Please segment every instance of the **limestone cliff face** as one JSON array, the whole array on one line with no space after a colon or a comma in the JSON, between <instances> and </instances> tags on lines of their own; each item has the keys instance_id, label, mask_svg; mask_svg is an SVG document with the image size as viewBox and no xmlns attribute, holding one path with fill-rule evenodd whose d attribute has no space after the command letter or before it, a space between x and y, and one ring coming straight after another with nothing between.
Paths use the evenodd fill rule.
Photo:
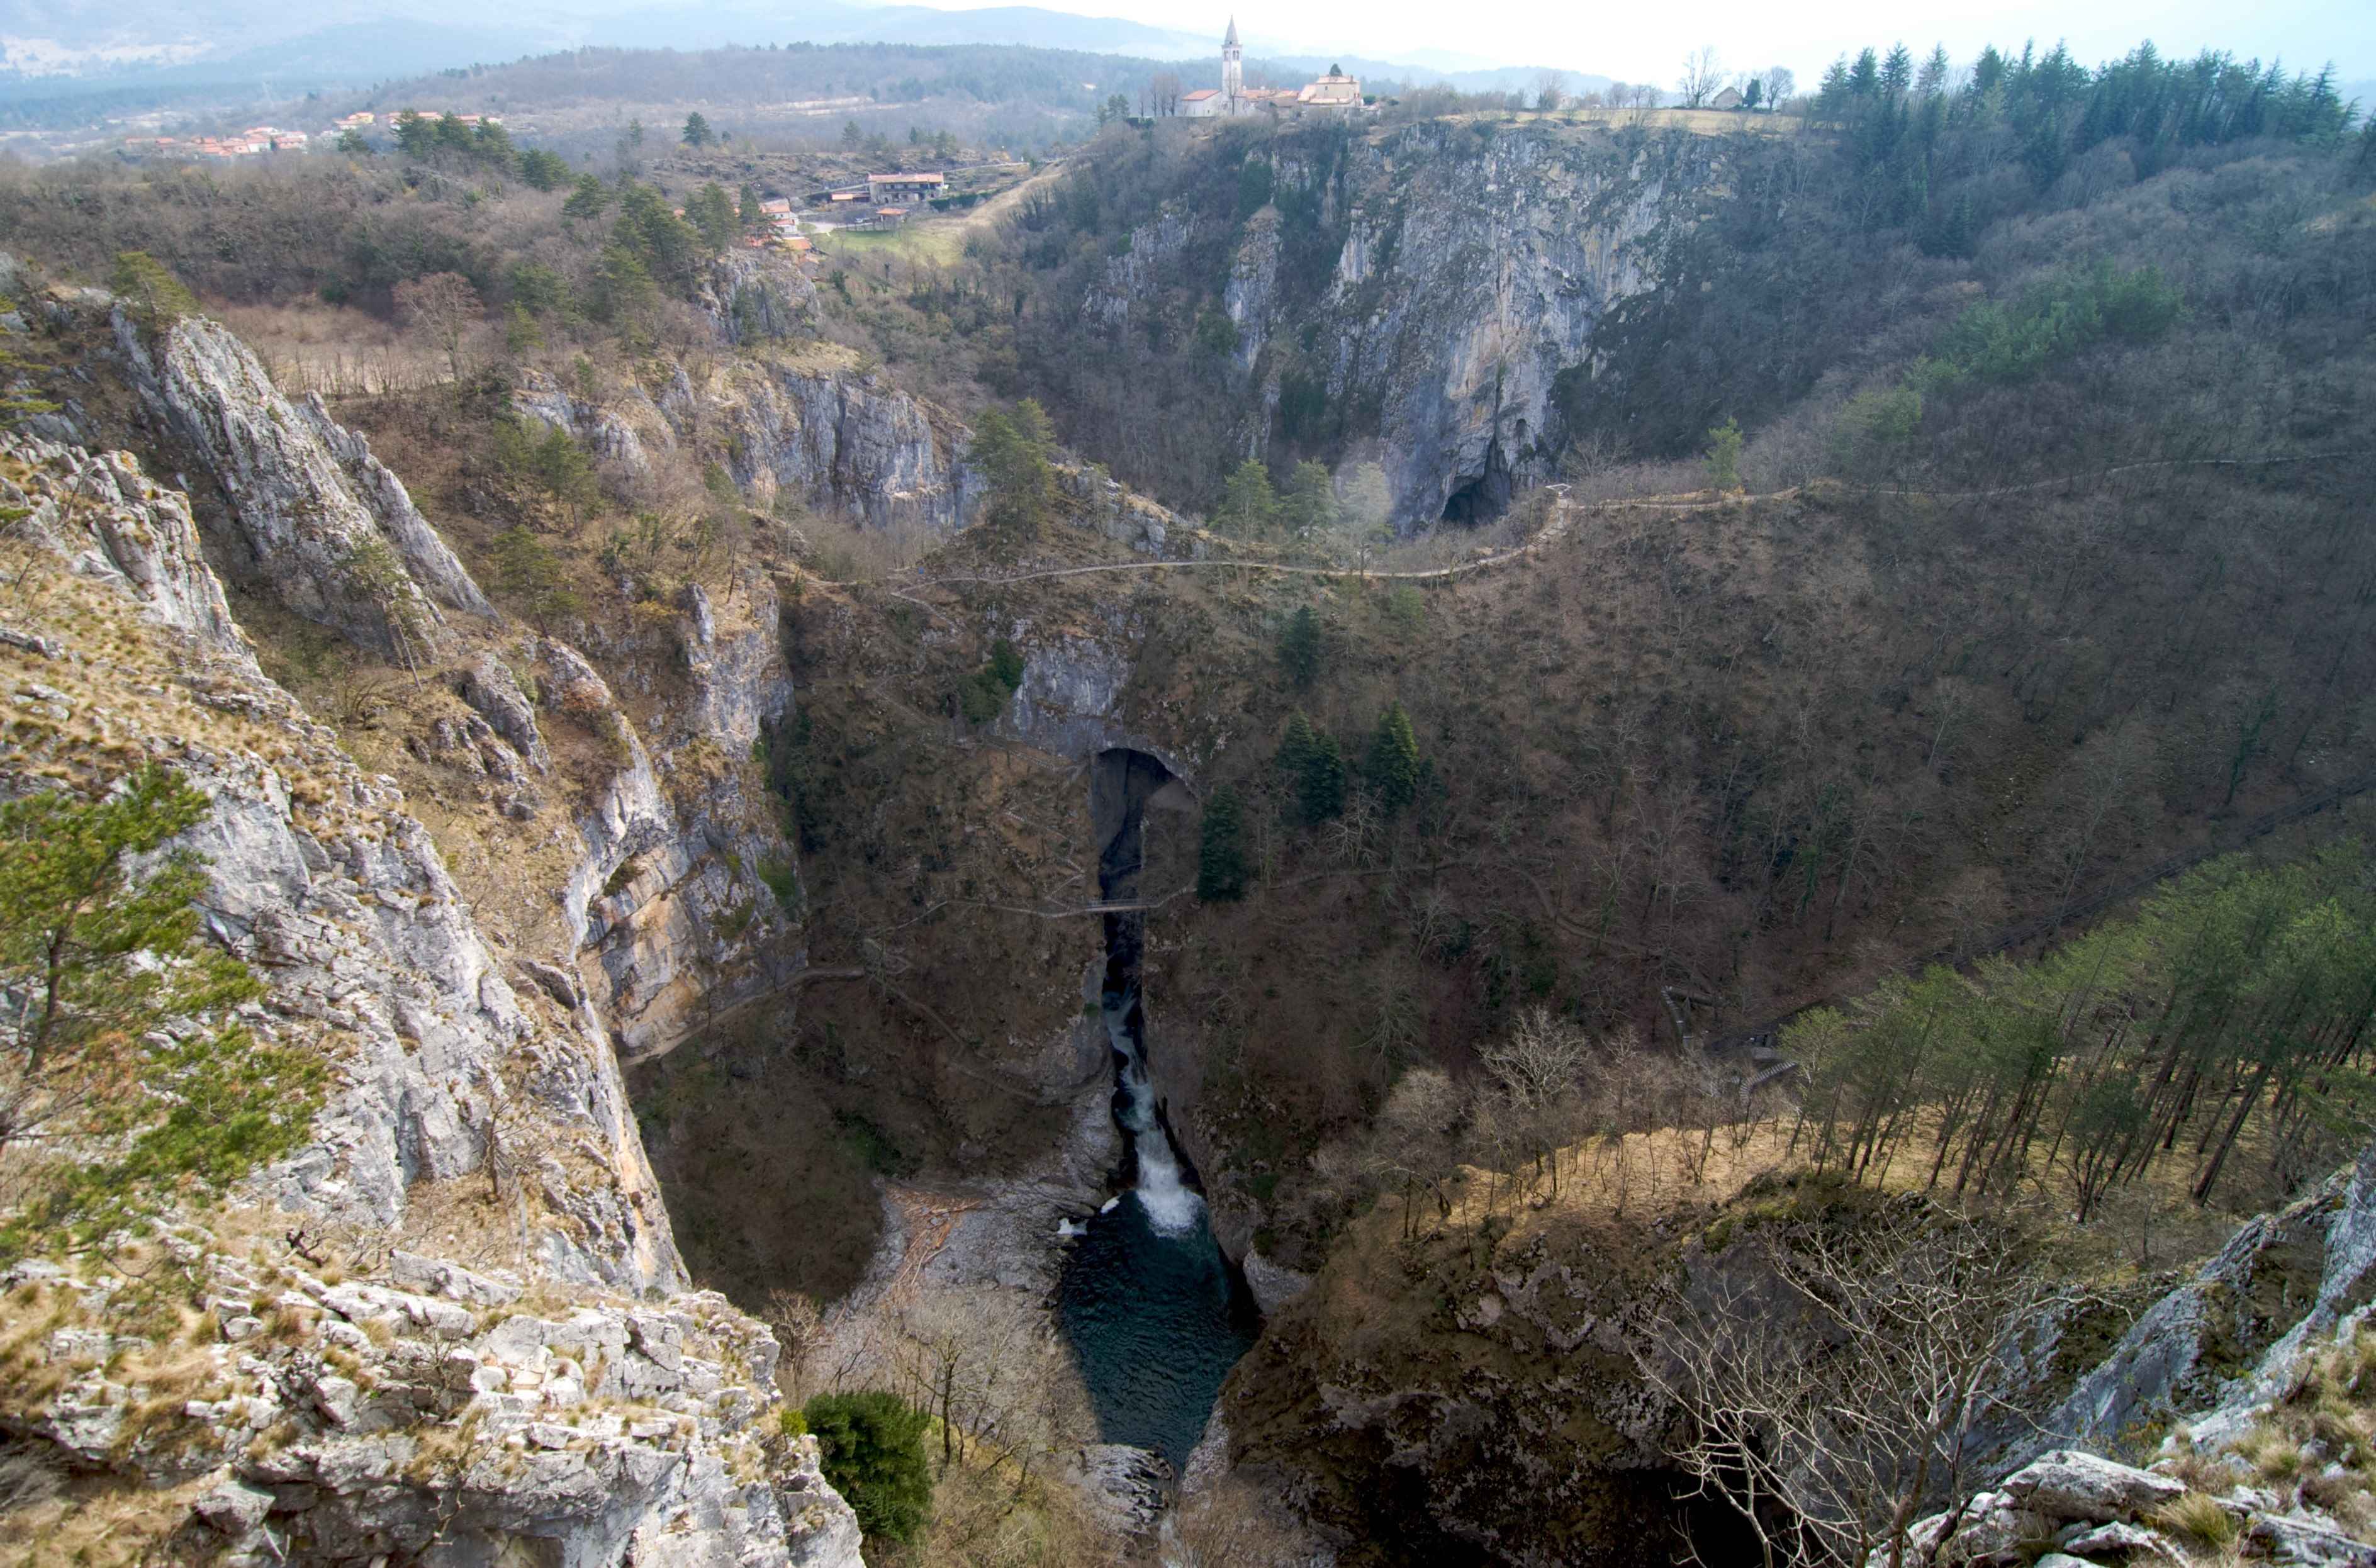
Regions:
<instances>
[{"instance_id":1,"label":"limestone cliff face","mask_svg":"<svg viewBox=\"0 0 2376 1568\"><path fill-rule=\"evenodd\" d=\"M870 527L913 526L945 532L970 521L981 495L981 481L964 460L972 433L954 416L882 380L830 359L813 361L759 353L690 367L678 363L657 386L629 386L590 398L574 395L538 372L526 375L514 398L519 412L577 436L596 455L639 477L650 474L656 453L685 451L699 464L719 463L757 508L771 508L779 493Z\"/></svg>"},{"instance_id":2,"label":"limestone cliff face","mask_svg":"<svg viewBox=\"0 0 2376 1568\"><path fill-rule=\"evenodd\" d=\"M1547 478L1555 424L1554 385L1563 371L1590 367L1594 328L1614 303L1646 286L1652 245L1674 226L1687 225L1723 175L1721 145L1707 138L1568 127L1430 122L1368 137L1288 136L1271 145L1275 201L1238 224L1226 273L1204 279L1177 275L1199 219L1168 212L1139 229L1083 303L1083 313L1105 327L1129 324L1137 306L1177 286L1214 292L1238 332L1233 365L1249 403L1276 409L1284 377L1299 376L1324 388L1330 409L1345 410L1358 445L1373 439L1404 524L1495 512L1516 486Z\"/></svg>"},{"instance_id":3,"label":"limestone cliff face","mask_svg":"<svg viewBox=\"0 0 2376 1568\"><path fill-rule=\"evenodd\" d=\"M776 588L755 573L741 580L722 608L692 585L681 600L673 676L683 683L656 695L661 718L648 735L626 720L612 687L578 650L550 637L539 644L539 685L549 713L589 715L617 736L623 762L576 824L584 843L558 894L585 987L600 1004L619 1046L632 1055L671 1045L717 1014L783 984L798 965L791 945L797 892L788 903L769 882L797 889L797 869L772 820L772 807L732 760L750 757L763 732L790 712L794 691L781 654ZM656 687L651 659L621 659L613 665L623 680Z\"/></svg>"},{"instance_id":4,"label":"limestone cliff face","mask_svg":"<svg viewBox=\"0 0 2376 1568\"><path fill-rule=\"evenodd\" d=\"M207 317L184 317L160 337L145 331L106 295L47 295L48 309L105 325L108 365L137 399L151 447L187 467L207 559L265 596L382 657L414 668L467 658L455 687L480 717L434 722L416 753L490 781L497 810L527 822L552 802L550 751L511 665L558 672L544 687L545 718L596 731L609 751L605 782L561 831L574 854L564 882L562 952L584 970L585 991L620 1046L634 1052L672 1044L715 1012L781 981L798 963L790 920L762 871L792 886L798 879L766 805L734 765L792 699L778 647L774 588L761 576L740 584L721 617L696 588L662 647L598 647L606 666L649 689L654 663L691 686L692 702L659 701L662 732L645 738L582 654L553 639L517 640L508 656L472 647L502 636L501 622L468 571L361 434L334 422L317 397L291 403L235 335ZM598 451L633 469L645 461L637 430L664 450L678 437L649 398L588 405L539 377L523 393L523 410L568 425ZM784 285L742 258L719 267L721 298ZM206 564L193 550L135 568L167 574ZM863 487L882 479L867 460L854 459L845 481ZM885 469L914 459L886 436ZM98 420L58 422L72 435Z\"/></svg>"},{"instance_id":5,"label":"limestone cliff face","mask_svg":"<svg viewBox=\"0 0 2376 1568\"><path fill-rule=\"evenodd\" d=\"M391 778L367 773L255 664L205 562L185 499L144 479L132 460L27 437L0 437L0 503L28 509L15 538L29 556L0 651L20 704L0 752L0 783L101 778L128 756L169 762L214 802L187 841L211 862L205 932L249 961L268 990L247 1021L258 1034L324 1053L335 1083L305 1147L247 1181L225 1215L186 1216L162 1242L207 1296L209 1329L175 1363L173 1395L157 1399L148 1329L122 1277L42 1263L18 1265L8 1300L54 1324L30 1342L46 1374L19 1382L0 1420L84 1469L162 1491L151 1520L187 1519L164 1551L173 1561L336 1562L385 1554L460 1565L550 1551L556 1562L857 1565L855 1521L816 1472L814 1446L772 1434L774 1342L716 1297L690 1296L600 1022L591 1009L492 944ZM286 1249L236 1240L288 1231Z\"/></svg>"},{"instance_id":6,"label":"limestone cliff face","mask_svg":"<svg viewBox=\"0 0 2376 1568\"><path fill-rule=\"evenodd\" d=\"M722 344L744 345L786 339L814 328L817 314L814 284L797 263L769 251L730 250L711 262L694 302L710 320Z\"/></svg>"},{"instance_id":7,"label":"limestone cliff face","mask_svg":"<svg viewBox=\"0 0 2376 1568\"><path fill-rule=\"evenodd\" d=\"M460 562L416 508L401 482L374 457L362 437L333 422L316 395L295 404L281 397L247 348L220 325L196 315L176 323L153 343L120 308L113 313L114 337L133 386L157 422L187 445L214 481L221 499L224 555L290 609L386 654L417 657L446 646L446 611L490 617L493 609Z\"/></svg>"}]
</instances>

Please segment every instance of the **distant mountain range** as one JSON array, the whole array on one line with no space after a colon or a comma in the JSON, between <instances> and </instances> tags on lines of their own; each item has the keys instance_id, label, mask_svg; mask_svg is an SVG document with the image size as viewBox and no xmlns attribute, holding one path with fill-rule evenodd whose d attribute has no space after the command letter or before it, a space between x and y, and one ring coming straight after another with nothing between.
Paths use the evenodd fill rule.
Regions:
<instances>
[{"instance_id":1,"label":"distant mountain range","mask_svg":"<svg viewBox=\"0 0 2376 1568\"><path fill-rule=\"evenodd\" d=\"M153 86L162 89L252 84L277 96L315 87L349 87L584 46L695 50L735 44L849 42L1013 45L1182 61L1215 55L1218 39L1111 18L1084 17L1027 6L953 10L814 0L790 6L594 4L559 10L530 5L507 8L498 22L457 0L411 0L394 14L381 0L321 0L298 7L255 0L193 0L170 7L146 0L0 0L0 79L44 97ZM1403 60L1332 56L1360 75L1468 88L1531 88L1537 67L1508 66L1429 51ZM1331 60L1276 47L1249 33L1248 51L1281 66L1318 69Z\"/></svg>"}]
</instances>

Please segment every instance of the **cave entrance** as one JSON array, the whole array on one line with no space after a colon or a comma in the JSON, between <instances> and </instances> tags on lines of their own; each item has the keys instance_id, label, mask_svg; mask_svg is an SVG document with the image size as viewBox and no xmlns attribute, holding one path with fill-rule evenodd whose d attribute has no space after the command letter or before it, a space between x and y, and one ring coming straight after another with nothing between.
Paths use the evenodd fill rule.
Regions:
<instances>
[{"instance_id":1,"label":"cave entrance","mask_svg":"<svg viewBox=\"0 0 2376 1568\"><path fill-rule=\"evenodd\" d=\"M1496 520L1508 509L1515 490L1510 466L1497 435L1486 452L1481 473L1459 475L1440 516L1443 522L1471 528Z\"/></svg>"}]
</instances>

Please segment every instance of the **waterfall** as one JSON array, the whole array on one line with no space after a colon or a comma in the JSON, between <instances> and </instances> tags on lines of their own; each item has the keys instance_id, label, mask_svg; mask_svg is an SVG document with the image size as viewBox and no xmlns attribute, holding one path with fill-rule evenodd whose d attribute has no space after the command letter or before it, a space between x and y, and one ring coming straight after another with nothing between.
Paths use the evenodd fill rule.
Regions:
<instances>
[{"instance_id":1,"label":"waterfall","mask_svg":"<svg viewBox=\"0 0 2376 1568\"><path fill-rule=\"evenodd\" d=\"M1154 1094L1135 1018L1137 1009L1135 996L1108 994L1104 1001L1103 1016L1110 1043L1116 1058L1115 1119L1128 1139L1135 1176L1134 1193L1156 1230L1166 1235L1187 1235L1195 1231L1203 1212L1203 1199L1188 1184L1168 1132L1157 1115Z\"/></svg>"},{"instance_id":2,"label":"waterfall","mask_svg":"<svg viewBox=\"0 0 2376 1568\"><path fill-rule=\"evenodd\" d=\"M1171 777L1156 758L1127 750L1100 753L1092 770L1091 809L1101 837L1098 885L1110 909L1104 917L1106 959L1098 1004L1113 1074L1111 1113L1123 1145L1122 1194L1074 1229L1060 1291L1060 1310L1106 1442L1159 1453L1177 1472L1202 1436L1222 1382L1259 1330L1259 1316L1242 1277L1216 1244L1194 1169L1176 1146L1151 1077L1140 983L1146 915L1135 907L1143 862L1143 808Z\"/></svg>"}]
</instances>

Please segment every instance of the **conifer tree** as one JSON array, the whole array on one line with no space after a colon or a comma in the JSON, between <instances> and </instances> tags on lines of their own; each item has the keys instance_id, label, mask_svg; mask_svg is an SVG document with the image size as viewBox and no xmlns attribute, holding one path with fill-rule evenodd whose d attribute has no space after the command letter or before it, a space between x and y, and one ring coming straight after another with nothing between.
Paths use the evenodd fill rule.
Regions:
<instances>
[{"instance_id":1,"label":"conifer tree","mask_svg":"<svg viewBox=\"0 0 2376 1568\"><path fill-rule=\"evenodd\" d=\"M1366 769L1369 786L1390 818L1416 799L1420 769L1419 752L1409 718L1398 701L1393 701L1381 715L1371 741Z\"/></svg>"},{"instance_id":2,"label":"conifer tree","mask_svg":"<svg viewBox=\"0 0 2376 1568\"><path fill-rule=\"evenodd\" d=\"M1196 895L1204 902L1232 901L1242 898L1247 889L1248 873L1242 839L1242 807L1234 789L1226 785L1217 789L1206 805L1202 821Z\"/></svg>"},{"instance_id":3,"label":"conifer tree","mask_svg":"<svg viewBox=\"0 0 2376 1568\"><path fill-rule=\"evenodd\" d=\"M1322 631L1316 615L1309 604L1299 607L1290 618L1281 636L1278 656L1282 671L1298 690L1308 689L1319 671L1323 647Z\"/></svg>"},{"instance_id":4,"label":"conifer tree","mask_svg":"<svg viewBox=\"0 0 2376 1568\"><path fill-rule=\"evenodd\" d=\"M1298 787L1299 806L1306 826L1316 826L1343 814L1345 771L1341 751L1333 734L1316 731L1301 759Z\"/></svg>"},{"instance_id":5,"label":"conifer tree","mask_svg":"<svg viewBox=\"0 0 2376 1568\"><path fill-rule=\"evenodd\" d=\"M1707 434L1708 446L1705 454L1711 488L1720 493L1729 493L1742 488L1738 467L1744 438L1736 421L1729 418L1725 422L1709 430Z\"/></svg>"},{"instance_id":6,"label":"conifer tree","mask_svg":"<svg viewBox=\"0 0 2376 1568\"><path fill-rule=\"evenodd\" d=\"M1250 457L1239 466L1225 482L1223 497L1215 517L1216 527L1236 537L1253 537L1268 532L1277 521L1279 505L1266 467L1258 459Z\"/></svg>"},{"instance_id":7,"label":"conifer tree","mask_svg":"<svg viewBox=\"0 0 2376 1568\"><path fill-rule=\"evenodd\" d=\"M978 419L969 458L989 481L989 517L993 522L1036 529L1051 513L1055 497L1055 475L1048 458L1054 441L1052 426L1041 404L1027 398L1007 410L992 410Z\"/></svg>"},{"instance_id":8,"label":"conifer tree","mask_svg":"<svg viewBox=\"0 0 2376 1568\"><path fill-rule=\"evenodd\" d=\"M1289 715L1275 761L1279 770L1292 778L1300 778L1307 757L1314 741L1314 731L1306 717L1299 710Z\"/></svg>"},{"instance_id":9,"label":"conifer tree","mask_svg":"<svg viewBox=\"0 0 2376 1568\"><path fill-rule=\"evenodd\" d=\"M180 775L152 762L98 798L51 789L0 803L0 993L8 999L0 1026L0 1151L15 1212L0 1227L0 1263L35 1246L82 1239L134 1222L168 1196L185 1197L192 1184L218 1188L292 1147L304 1136L326 1075L319 1059L256 1039L229 1017L263 990L242 961L204 938L198 899L208 886L203 859L173 841L206 817L209 801ZM24 1162L26 1147L75 1151Z\"/></svg>"},{"instance_id":10,"label":"conifer tree","mask_svg":"<svg viewBox=\"0 0 2376 1568\"><path fill-rule=\"evenodd\" d=\"M923 1442L930 1418L888 1392L869 1391L845 1395L822 1395L811 1400L803 1411L808 1427L819 1441L821 1466L828 1482L848 1501L866 1536L875 1540L905 1541L918 1534L926 1523L933 1487Z\"/></svg>"}]
</instances>

